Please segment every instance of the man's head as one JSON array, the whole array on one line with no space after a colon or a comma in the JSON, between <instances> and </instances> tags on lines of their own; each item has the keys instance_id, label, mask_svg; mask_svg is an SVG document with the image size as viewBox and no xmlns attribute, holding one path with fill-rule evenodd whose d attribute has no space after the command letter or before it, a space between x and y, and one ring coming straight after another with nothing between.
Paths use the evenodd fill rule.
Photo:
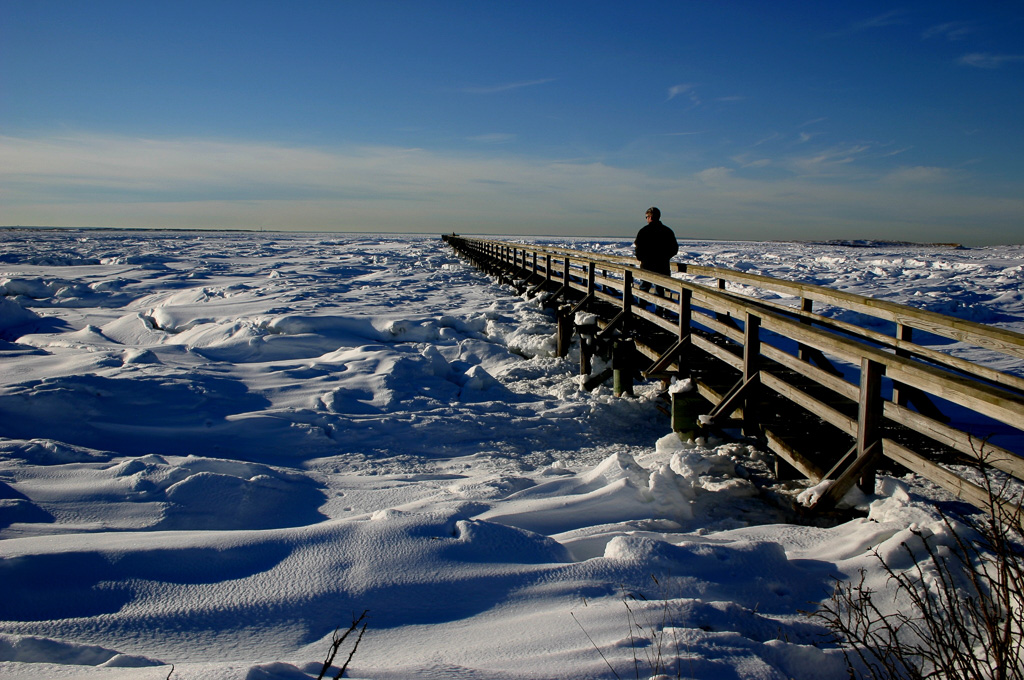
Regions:
<instances>
[{"instance_id":1,"label":"man's head","mask_svg":"<svg viewBox=\"0 0 1024 680\"><path fill-rule=\"evenodd\" d=\"M646 212L646 217L651 221L660 221L660 217L661 213L657 207L650 207Z\"/></svg>"}]
</instances>

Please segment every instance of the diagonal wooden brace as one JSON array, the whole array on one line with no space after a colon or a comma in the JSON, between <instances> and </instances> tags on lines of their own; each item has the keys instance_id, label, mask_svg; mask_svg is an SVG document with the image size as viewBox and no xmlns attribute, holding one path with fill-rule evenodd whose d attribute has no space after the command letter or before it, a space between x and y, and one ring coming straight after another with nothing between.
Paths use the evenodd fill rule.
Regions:
<instances>
[{"instance_id":1,"label":"diagonal wooden brace","mask_svg":"<svg viewBox=\"0 0 1024 680\"><path fill-rule=\"evenodd\" d=\"M565 293L569 286L564 284L556 290L544 303L544 307L556 307L558 299Z\"/></svg>"},{"instance_id":2,"label":"diagonal wooden brace","mask_svg":"<svg viewBox=\"0 0 1024 680\"><path fill-rule=\"evenodd\" d=\"M818 511L826 511L834 508L847 492L856 484L864 472L870 468L882 454L881 441L875 441L844 470L818 499L810 509ZM856 451L856 445L852 451Z\"/></svg>"},{"instance_id":3,"label":"diagonal wooden brace","mask_svg":"<svg viewBox=\"0 0 1024 680\"><path fill-rule=\"evenodd\" d=\"M691 338L689 333L682 338L678 340L655 361L652 365L642 372L646 378L654 374L660 373L673 362L684 347L690 344Z\"/></svg>"},{"instance_id":4,"label":"diagonal wooden brace","mask_svg":"<svg viewBox=\"0 0 1024 680\"><path fill-rule=\"evenodd\" d=\"M570 311L570 315L573 316L580 311L586 309L587 305L593 300L593 296L591 294L587 294L584 298L574 305Z\"/></svg>"},{"instance_id":5,"label":"diagonal wooden brace","mask_svg":"<svg viewBox=\"0 0 1024 680\"><path fill-rule=\"evenodd\" d=\"M748 390L760 384L760 373L756 373L747 380L740 379L729 391L707 417L713 422L714 418L723 415L727 415L737 408L738 404Z\"/></svg>"},{"instance_id":6,"label":"diagonal wooden brace","mask_svg":"<svg viewBox=\"0 0 1024 680\"><path fill-rule=\"evenodd\" d=\"M598 332L596 337L599 339L603 339L611 334L616 328L619 325L626 319L630 312L623 310L618 313L608 324L605 328Z\"/></svg>"}]
</instances>

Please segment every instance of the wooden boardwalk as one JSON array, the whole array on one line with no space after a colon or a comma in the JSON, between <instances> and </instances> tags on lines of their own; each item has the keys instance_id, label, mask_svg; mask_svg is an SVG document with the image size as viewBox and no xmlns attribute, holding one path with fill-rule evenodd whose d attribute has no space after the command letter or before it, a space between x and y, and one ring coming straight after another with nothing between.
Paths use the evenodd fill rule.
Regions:
<instances>
[{"instance_id":1,"label":"wooden boardwalk","mask_svg":"<svg viewBox=\"0 0 1024 680\"><path fill-rule=\"evenodd\" d=\"M682 279L640 270L636 259L450 235L443 239L477 267L558 309L558 347L563 356L577 335L581 344L581 372L589 375L591 353L611 354L617 393L630 390L631 378L691 378L701 398L675 394L673 429L737 430L756 439L776 456L776 475L833 481L814 508L828 510L855 484L872 493L876 469L906 467L978 507L987 507L987 491L958 473L958 466L984 464L1024 481L1024 378L967 361L914 341L940 337L1024 361L1024 334L836 290L720 268L672 263ZM814 313L815 304L841 308L873 321L862 326ZM751 288L778 293L795 301L792 307L736 292ZM592 376L592 384L613 376ZM576 320L597 321L580 326Z\"/></svg>"}]
</instances>

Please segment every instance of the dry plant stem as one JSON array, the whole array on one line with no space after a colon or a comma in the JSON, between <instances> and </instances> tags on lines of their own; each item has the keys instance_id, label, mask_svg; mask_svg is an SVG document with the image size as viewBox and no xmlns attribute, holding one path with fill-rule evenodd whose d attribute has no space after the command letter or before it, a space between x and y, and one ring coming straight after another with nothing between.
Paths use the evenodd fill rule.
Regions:
<instances>
[{"instance_id":1,"label":"dry plant stem","mask_svg":"<svg viewBox=\"0 0 1024 680\"><path fill-rule=\"evenodd\" d=\"M369 610L365 610L358 618L354 618L349 628L343 633L339 635L340 628L334 632L330 649L327 657L316 680L322 680L327 672L331 667L340 648L350 634L359 629L359 633L351 651L348 656L346 661L335 676L335 680L339 680L345 672L357 649L360 643L368 625L365 621ZM360 623L362 626L360 630Z\"/></svg>"},{"instance_id":2,"label":"dry plant stem","mask_svg":"<svg viewBox=\"0 0 1024 680\"><path fill-rule=\"evenodd\" d=\"M595 649L608 667L618 680L622 680L618 674L590 635L578 620L573 612L569 612L574 620L587 637L591 644Z\"/></svg>"},{"instance_id":3,"label":"dry plant stem","mask_svg":"<svg viewBox=\"0 0 1024 680\"><path fill-rule=\"evenodd\" d=\"M988 498L985 518L966 518L961 525L943 514L941 520L953 543L947 546L937 545L933 538L913 529L914 547L905 542L899 546L914 566L899 571L874 550L887 576L894 596L907 603L899 612L884 614L878 603L880 595L866 586L864 571L858 583L838 582L832 597L814 615L823 620L843 648L853 674L853 658L860 662L862 677L881 679L969 678L1000 680L1024 680L1024 551L1021 546L1021 522L1020 497L1012 498L1006 482L997 485L982 453L977 455Z\"/></svg>"}]
</instances>

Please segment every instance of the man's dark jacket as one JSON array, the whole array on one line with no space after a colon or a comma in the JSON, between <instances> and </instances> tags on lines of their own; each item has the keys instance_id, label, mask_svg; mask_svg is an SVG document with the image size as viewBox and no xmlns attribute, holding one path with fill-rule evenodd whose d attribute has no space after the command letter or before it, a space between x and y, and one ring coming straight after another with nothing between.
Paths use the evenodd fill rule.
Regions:
<instances>
[{"instance_id":1,"label":"man's dark jacket","mask_svg":"<svg viewBox=\"0 0 1024 680\"><path fill-rule=\"evenodd\" d=\"M640 230L635 240L635 256L640 262L641 268L647 270L667 275L671 274L669 262L678 252L678 244L673 231L659 221L652 221Z\"/></svg>"}]
</instances>

